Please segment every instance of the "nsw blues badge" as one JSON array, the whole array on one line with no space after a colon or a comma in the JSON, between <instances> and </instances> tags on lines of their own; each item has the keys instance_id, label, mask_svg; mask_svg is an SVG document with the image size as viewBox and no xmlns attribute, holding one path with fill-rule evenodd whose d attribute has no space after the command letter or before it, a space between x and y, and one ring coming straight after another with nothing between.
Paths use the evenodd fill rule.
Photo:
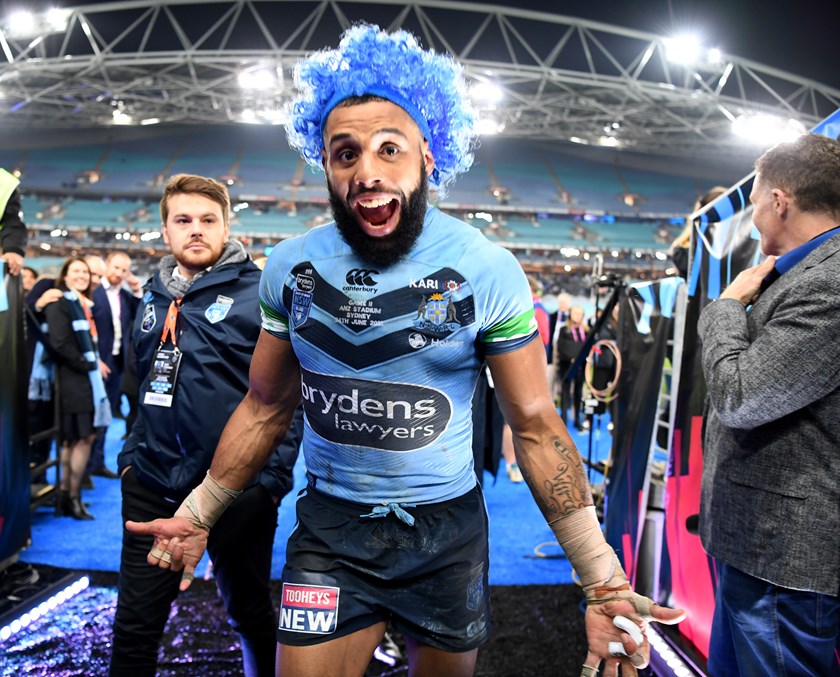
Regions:
<instances>
[{"instance_id":1,"label":"nsw blues badge","mask_svg":"<svg viewBox=\"0 0 840 677\"><path fill-rule=\"evenodd\" d=\"M296 328L303 324L307 319L311 310L312 294L295 290L293 293L293 300L291 312L292 325Z\"/></svg>"},{"instance_id":2,"label":"nsw blues badge","mask_svg":"<svg viewBox=\"0 0 840 677\"><path fill-rule=\"evenodd\" d=\"M296 328L300 327L308 318L311 310L312 299L312 295L315 285L315 281L312 276L304 274L297 274L295 280L295 288L293 295L291 313L292 326Z\"/></svg>"},{"instance_id":3,"label":"nsw blues badge","mask_svg":"<svg viewBox=\"0 0 840 677\"><path fill-rule=\"evenodd\" d=\"M209 306L205 312L205 316L212 325L225 319L231 308L234 302L234 299L221 295L219 295L214 303Z\"/></svg>"},{"instance_id":4,"label":"nsw blues badge","mask_svg":"<svg viewBox=\"0 0 840 677\"><path fill-rule=\"evenodd\" d=\"M147 303L144 308L141 326L141 330L146 333L150 332L154 327L156 323L156 315L154 305L151 303Z\"/></svg>"},{"instance_id":5,"label":"nsw blues badge","mask_svg":"<svg viewBox=\"0 0 840 677\"><path fill-rule=\"evenodd\" d=\"M330 634L336 631L340 588L323 586L303 585L284 583L282 589L282 595L280 611L279 629L294 632L321 634Z\"/></svg>"},{"instance_id":6,"label":"nsw blues badge","mask_svg":"<svg viewBox=\"0 0 840 677\"><path fill-rule=\"evenodd\" d=\"M309 275L303 274L297 274L295 280L295 285L296 289L293 292L293 296L291 312L292 327L297 328L303 324L308 318L311 310L312 298L312 293L315 286L315 279Z\"/></svg>"},{"instance_id":7,"label":"nsw blues badge","mask_svg":"<svg viewBox=\"0 0 840 677\"><path fill-rule=\"evenodd\" d=\"M484 596L484 570L483 563L471 571L471 580L467 588L467 599L466 603L467 609L474 611L478 610L482 604Z\"/></svg>"}]
</instances>

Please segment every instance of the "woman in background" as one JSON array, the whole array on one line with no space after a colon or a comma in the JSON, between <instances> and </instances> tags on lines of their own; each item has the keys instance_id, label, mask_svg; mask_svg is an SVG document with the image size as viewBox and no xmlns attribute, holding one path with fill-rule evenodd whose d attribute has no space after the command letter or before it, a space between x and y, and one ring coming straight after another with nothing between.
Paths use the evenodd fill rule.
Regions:
<instances>
[{"instance_id":1,"label":"woman in background","mask_svg":"<svg viewBox=\"0 0 840 677\"><path fill-rule=\"evenodd\" d=\"M62 298L43 309L48 325L49 340L57 356L57 381L60 410L61 467L62 473L56 511L60 515L70 515L77 519L93 519L81 500L81 484L97 428L109 425L111 416L96 346L96 330L90 312L91 301L88 296L91 282L90 269L83 258L73 257L65 262L56 281L56 288L63 292Z\"/></svg>"},{"instance_id":2,"label":"woman in background","mask_svg":"<svg viewBox=\"0 0 840 677\"><path fill-rule=\"evenodd\" d=\"M715 186L706 193L698 198L690 215L686 220L686 224L683 230L672 243L668 253L680 277L688 279L688 266L691 252L689 250L693 228L693 224L692 215L725 193L727 189L721 186Z\"/></svg>"}]
</instances>

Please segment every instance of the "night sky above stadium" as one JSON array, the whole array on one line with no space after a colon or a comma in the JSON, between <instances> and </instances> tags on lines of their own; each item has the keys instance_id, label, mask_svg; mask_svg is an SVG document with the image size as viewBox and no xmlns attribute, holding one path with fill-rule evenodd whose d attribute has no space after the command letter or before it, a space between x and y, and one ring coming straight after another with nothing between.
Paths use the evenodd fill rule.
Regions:
<instances>
[{"instance_id":1,"label":"night sky above stadium","mask_svg":"<svg viewBox=\"0 0 840 677\"><path fill-rule=\"evenodd\" d=\"M832 3L827 0L799 0L795 2L770 0L513 0L509 3L494 1L490 4L513 6L597 21L665 36L670 35L678 30L699 30L710 47L717 46L724 52L769 66L840 89L840 72L836 42L833 36L835 24ZM477 0L465 0L478 5Z\"/></svg>"},{"instance_id":2,"label":"night sky above stadium","mask_svg":"<svg viewBox=\"0 0 840 677\"><path fill-rule=\"evenodd\" d=\"M459 0L468 3L522 8L591 20L665 36L687 29L699 31L709 47L716 46L724 52L840 89L840 70L837 66L836 41L833 37L835 23L829 0L696 0ZM56 4L55 0L10 0L4 5L43 8ZM59 0L57 5L65 7L100 4L107 0Z\"/></svg>"}]
</instances>

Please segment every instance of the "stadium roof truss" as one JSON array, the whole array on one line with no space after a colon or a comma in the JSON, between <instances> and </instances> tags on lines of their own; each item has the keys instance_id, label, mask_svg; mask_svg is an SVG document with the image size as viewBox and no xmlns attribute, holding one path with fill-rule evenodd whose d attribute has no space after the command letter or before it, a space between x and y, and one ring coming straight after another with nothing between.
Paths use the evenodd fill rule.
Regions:
<instances>
[{"instance_id":1,"label":"stadium roof truss","mask_svg":"<svg viewBox=\"0 0 840 677\"><path fill-rule=\"evenodd\" d=\"M93 127L112 124L282 122L280 110L294 93L292 70L297 59L313 50L335 45L340 31L361 19L392 29L405 28L419 36L425 46L454 54L464 65L469 85L493 84L502 96L494 102L475 101L483 116L502 136L617 146L648 154L711 157L745 152L733 136L732 124L739 116L760 113L797 121L808 129L840 107L840 90L730 55L688 66L670 62L667 55L668 43L665 37L590 21L520 9L464 2L371 0L359 2L297 0L267 1L245 0L154 0L85 5L39 16L29 29L22 31L0 17L0 129ZM259 89L243 89L239 76L258 71L272 75Z\"/></svg>"}]
</instances>

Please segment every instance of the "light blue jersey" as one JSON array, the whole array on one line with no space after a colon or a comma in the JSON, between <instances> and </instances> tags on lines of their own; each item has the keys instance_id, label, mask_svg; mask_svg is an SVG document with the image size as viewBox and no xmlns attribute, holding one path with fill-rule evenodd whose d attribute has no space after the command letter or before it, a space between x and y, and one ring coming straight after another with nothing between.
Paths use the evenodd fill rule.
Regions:
<instances>
[{"instance_id":1,"label":"light blue jersey","mask_svg":"<svg viewBox=\"0 0 840 677\"><path fill-rule=\"evenodd\" d=\"M529 286L519 263L510 252L489 242L477 229L429 207L421 235L407 258L381 271L357 258L332 224L280 243L271 253L262 277L260 295L263 328L278 338L290 340L301 367L301 386L306 422L302 445L308 470L320 492L363 504L395 503L416 505L447 500L463 495L477 484L473 469L471 401L479 369L485 356L512 351L538 336Z\"/></svg>"}]
</instances>

